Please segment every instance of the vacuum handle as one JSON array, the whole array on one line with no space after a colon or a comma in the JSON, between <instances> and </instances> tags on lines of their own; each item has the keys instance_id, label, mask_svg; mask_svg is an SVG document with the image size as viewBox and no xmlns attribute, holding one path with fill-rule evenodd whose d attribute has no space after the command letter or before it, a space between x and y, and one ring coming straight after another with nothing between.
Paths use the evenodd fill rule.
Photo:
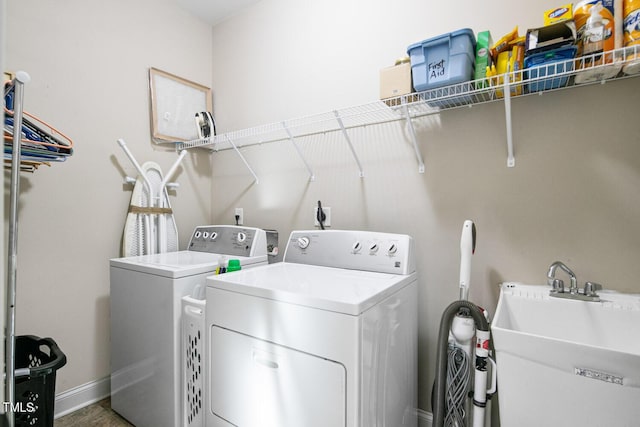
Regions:
<instances>
[{"instance_id":1,"label":"vacuum handle","mask_svg":"<svg viewBox=\"0 0 640 427\"><path fill-rule=\"evenodd\" d=\"M487 390L487 395L492 395L496 392L497 388L497 365L494 359L490 357L486 358L491 364L491 374L492 372L491 381L491 388Z\"/></svg>"},{"instance_id":2,"label":"vacuum handle","mask_svg":"<svg viewBox=\"0 0 640 427\"><path fill-rule=\"evenodd\" d=\"M476 233L475 224L470 220L466 220L463 224L461 236L460 249L461 258L460 263L460 279L459 283L460 291L460 299L464 301L468 300L469 287L470 283L471 258L475 251Z\"/></svg>"}]
</instances>

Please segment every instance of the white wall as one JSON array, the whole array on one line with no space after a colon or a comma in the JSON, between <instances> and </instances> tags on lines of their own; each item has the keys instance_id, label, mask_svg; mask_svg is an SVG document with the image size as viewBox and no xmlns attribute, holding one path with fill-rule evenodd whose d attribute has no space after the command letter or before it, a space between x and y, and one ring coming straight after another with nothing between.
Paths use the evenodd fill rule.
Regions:
<instances>
[{"instance_id":1,"label":"white wall","mask_svg":"<svg viewBox=\"0 0 640 427\"><path fill-rule=\"evenodd\" d=\"M148 68L155 67L208 86L211 82L211 29L167 0L43 2L28 0L7 3L6 69L28 71L33 81L25 88L25 107L69 135L75 143L75 153L66 163L40 168L35 174L22 174L19 218L17 320L17 333L53 337L68 357L68 364L58 372L57 391L65 390L109 376L109 258L119 256L122 232L131 194L130 187L123 185L124 175L137 176L134 168L115 141L123 137L139 162L156 161L166 171L178 156L170 147L158 146L151 142ZM189 153L175 179L182 185L171 198L183 247L196 224L208 223L210 211L210 162L207 154Z\"/></svg>"},{"instance_id":2,"label":"white wall","mask_svg":"<svg viewBox=\"0 0 640 427\"><path fill-rule=\"evenodd\" d=\"M640 147L637 126L637 96L640 78L513 100L513 128L516 151L516 168L507 168L503 104L497 103L445 112L438 119L417 120L420 147L425 158L426 172L419 175L413 150L398 123L349 131L366 173L362 180L346 144L337 133L303 139L300 143L317 177L310 183L306 170L291 144L280 142L244 148L243 152L261 180L257 186L234 151L217 152L213 157L212 204L214 222L230 221L234 207L244 207L245 224L279 229L281 247L292 229L313 228L312 210L318 199L332 208L332 227L407 233L416 238L420 289L420 408L430 412L429 396L434 374L436 341L441 314L448 304L458 298L459 244L463 220L472 218L478 227L478 244L472 267L471 300L494 313L501 281L510 280L543 284L548 266L555 260L562 260L575 270L581 283L589 279L617 290L639 292L640 222ZM405 54L408 44L468 26L476 32L489 28L495 40L519 24L521 35L528 28L542 25L542 12L559 4L550 0L523 3L503 0L443 2L410 0L396 1L329 0L322 2L290 0L264 0L244 13L213 28L213 69L214 113L223 132L374 101L378 97L379 70Z\"/></svg>"}]
</instances>

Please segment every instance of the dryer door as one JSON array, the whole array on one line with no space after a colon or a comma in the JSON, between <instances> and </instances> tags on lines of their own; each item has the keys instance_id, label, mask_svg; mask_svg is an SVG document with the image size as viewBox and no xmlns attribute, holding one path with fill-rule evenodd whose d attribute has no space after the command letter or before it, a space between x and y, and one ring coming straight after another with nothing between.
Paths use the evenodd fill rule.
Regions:
<instances>
[{"instance_id":1,"label":"dryer door","mask_svg":"<svg viewBox=\"0 0 640 427\"><path fill-rule=\"evenodd\" d=\"M212 326L210 333L209 400L211 412L221 419L238 426L247 427L338 427L346 425L346 372L342 364L215 326Z\"/></svg>"}]
</instances>

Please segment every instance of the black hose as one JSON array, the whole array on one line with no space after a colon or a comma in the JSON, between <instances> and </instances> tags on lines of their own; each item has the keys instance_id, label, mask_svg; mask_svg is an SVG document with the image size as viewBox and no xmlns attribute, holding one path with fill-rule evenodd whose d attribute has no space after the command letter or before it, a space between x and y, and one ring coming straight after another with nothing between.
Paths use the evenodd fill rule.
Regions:
<instances>
[{"instance_id":1,"label":"black hose","mask_svg":"<svg viewBox=\"0 0 640 427\"><path fill-rule=\"evenodd\" d=\"M436 371L435 381L432 393L435 393L435 402L433 405L433 427L444 427L445 413L446 382L448 351L448 344L449 332L453 318L462 308L468 309L469 313L475 322L476 330L489 331L489 325L481 310L475 304L462 300L452 302L445 310L442 316L437 344ZM434 401L432 395L432 402Z\"/></svg>"}]
</instances>

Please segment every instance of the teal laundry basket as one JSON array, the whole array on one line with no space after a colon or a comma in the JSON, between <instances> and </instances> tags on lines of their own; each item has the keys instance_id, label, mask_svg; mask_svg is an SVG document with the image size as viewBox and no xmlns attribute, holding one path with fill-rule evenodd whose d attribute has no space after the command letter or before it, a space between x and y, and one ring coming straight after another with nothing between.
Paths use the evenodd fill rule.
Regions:
<instances>
[{"instance_id":1,"label":"teal laundry basket","mask_svg":"<svg viewBox=\"0 0 640 427\"><path fill-rule=\"evenodd\" d=\"M56 371L66 364L66 357L52 338L41 338L30 335L24 335L15 337L15 365L16 369L15 382L15 405L14 410L16 427L54 427L54 410Z\"/></svg>"}]
</instances>

